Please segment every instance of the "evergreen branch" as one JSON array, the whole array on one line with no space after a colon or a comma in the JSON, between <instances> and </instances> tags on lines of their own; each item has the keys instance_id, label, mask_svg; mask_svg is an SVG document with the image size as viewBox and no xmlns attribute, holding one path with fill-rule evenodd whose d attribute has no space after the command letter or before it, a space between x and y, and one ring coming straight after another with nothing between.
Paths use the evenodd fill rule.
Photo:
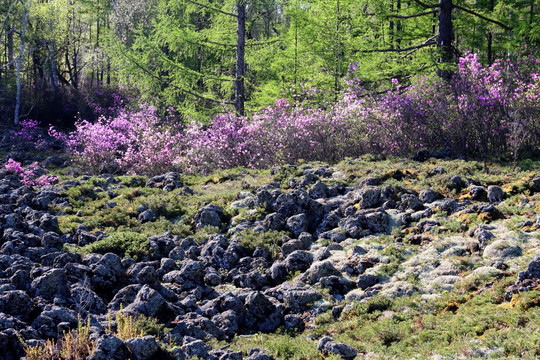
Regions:
<instances>
[{"instance_id":1,"label":"evergreen branch","mask_svg":"<svg viewBox=\"0 0 540 360\"><path fill-rule=\"evenodd\" d=\"M195 97L202 100L213 103L231 105L235 104L231 102L220 101L202 96L189 90L184 89L174 84L169 82L168 85L184 93ZM122 55L131 62L138 68L149 75L160 83L164 82L162 78L151 71L144 66L139 63L134 59L125 53L121 52Z\"/></svg>"},{"instance_id":2,"label":"evergreen branch","mask_svg":"<svg viewBox=\"0 0 540 360\"><path fill-rule=\"evenodd\" d=\"M425 8L438 8L441 7L437 4L433 5L429 5L424 3L423 2L418 0L415 0L413 1L422 7Z\"/></svg>"},{"instance_id":3,"label":"evergreen branch","mask_svg":"<svg viewBox=\"0 0 540 360\"><path fill-rule=\"evenodd\" d=\"M453 5L454 7L472 15L480 18L484 20L495 24L509 31L513 29L512 28L505 24L496 20L487 17L471 10L460 6L458 5Z\"/></svg>"},{"instance_id":4,"label":"evergreen branch","mask_svg":"<svg viewBox=\"0 0 540 360\"><path fill-rule=\"evenodd\" d=\"M165 55L161 49L155 49L153 50L157 50L158 56L175 67L188 74L196 76L200 78L207 78L219 81L234 81L234 79L226 78L222 78L215 76L207 75L192 69L187 68L179 63L177 63L173 61L166 56Z\"/></svg>"},{"instance_id":5,"label":"evergreen branch","mask_svg":"<svg viewBox=\"0 0 540 360\"><path fill-rule=\"evenodd\" d=\"M191 3L204 8L221 13L225 15L226 15L237 18L239 16L237 15L232 13L226 12L216 8L197 2L193 0L184 0Z\"/></svg>"},{"instance_id":6,"label":"evergreen branch","mask_svg":"<svg viewBox=\"0 0 540 360\"><path fill-rule=\"evenodd\" d=\"M386 17L393 18L406 19L418 17L426 15L433 14L438 12L439 11L435 9L435 10L426 11L426 12L409 15L389 15Z\"/></svg>"},{"instance_id":7,"label":"evergreen branch","mask_svg":"<svg viewBox=\"0 0 540 360\"><path fill-rule=\"evenodd\" d=\"M198 42L187 40L183 40L186 42L195 45L206 45L208 44L220 46L228 48L236 48L238 44L229 44L216 42L208 40L199 40L202 42ZM277 38L279 39L276 39L264 42L250 43L245 44L246 47L256 46L260 46L272 44L280 41L281 39Z\"/></svg>"},{"instance_id":8,"label":"evergreen branch","mask_svg":"<svg viewBox=\"0 0 540 360\"><path fill-rule=\"evenodd\" d=\"M436 44L436 41L432 40L437 36L433 36L428 39L423 43L418 45L407 47L408 48L393 49L387 48L389 49L382 49L360 50L356 50L352 52L354 53L359 53L357 52L365 53L369 53L390 52L403 52L412 50L416 50L418 49Z\"/></svg>"}]
</instances>

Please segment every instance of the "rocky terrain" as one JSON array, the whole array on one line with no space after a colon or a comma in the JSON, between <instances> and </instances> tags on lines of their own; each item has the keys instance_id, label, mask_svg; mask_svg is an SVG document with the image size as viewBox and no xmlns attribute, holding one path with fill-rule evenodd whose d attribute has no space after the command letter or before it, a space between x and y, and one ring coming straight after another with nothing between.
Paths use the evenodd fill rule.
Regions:
<instances>
[{"instance_id":1,"label":"rocky terrain","mask_svg":"<svg viewBox=\"0 0 540 360\"><path fill-rule=\"evenodd\" d=\"M58 174L59 183L35 189L23 185L15 174L0 170L0 353L3 360L46 357L57 359L228 359L389 358L537 357L540 346L540 172L538 167L523 171L491 163L488 175L480 163L457 160L419 159L424 161L360 158L334 165L314 164L278 167L265 171L236 169L206 176L171 173L151 178L110 175L77 176L64 157L5 152L2 163L11 158L27 164L36 159L43 171Z\"/></svg>"}]
</instances>

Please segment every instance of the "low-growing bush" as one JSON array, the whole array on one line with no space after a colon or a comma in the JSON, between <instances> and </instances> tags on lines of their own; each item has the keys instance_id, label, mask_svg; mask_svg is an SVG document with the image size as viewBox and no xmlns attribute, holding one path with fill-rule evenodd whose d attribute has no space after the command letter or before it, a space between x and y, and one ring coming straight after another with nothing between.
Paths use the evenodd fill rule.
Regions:
<instances>
[{"instance_id":1,"label":"low-growing bush","mask_svg":"<svg viewBox=\"0 0 540 360\"><path fill-rule=\"evenodd\" d=\"M145 235L134 232L117 232L107 237L81 248L80 251L86 254L93 253L105 254L111 252L116 254L121 257L127 256L139 260L149 254L148 239Z\"/></svg>"}]
</instances>

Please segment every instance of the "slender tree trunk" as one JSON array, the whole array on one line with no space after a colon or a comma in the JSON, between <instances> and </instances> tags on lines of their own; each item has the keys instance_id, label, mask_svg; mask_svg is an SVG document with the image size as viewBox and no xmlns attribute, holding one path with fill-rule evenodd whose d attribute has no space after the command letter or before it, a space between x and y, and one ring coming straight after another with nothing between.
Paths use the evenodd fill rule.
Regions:
<instances>
[{"instance_id":1,"label":"slender tree trunk","mask_svg":"<svg viewBox=\"0 0 540 360\"><path fill-rule=\"evenodd\" d=\"M441 57L440 61L444 66L453 61L453 53L452 42L453 38L452 15L453 4L451 0L439 0L439 14L438 25L439 31L437 39L437 45L441 52ZM444 68L439 71L439 76L448 80L451 78L452 72Z\"/></svg>"},{"instance_id":2,"label":"slender tree trunk","mask_svg":"<svg viewBox=\"0 0 540 360\"><path fill-rule=\"evenodd\" d=\"M488 64L490 64L490 66L493 62L493 54L492 47L493 39L493 35L491 31L488 32L487 41L487 56ZM490 0L490 14L493 12L494 8L494 0Z\"/></svg>"},{"instance_id":3,"label":"slender tree trunk","mask_svg":"<svg viewBox=\"0 0 540 360\"><path fill-rule=\"evenodd\" d=\"M389 30L390 44L389 48L392 49L394 49L395 36L395 32L394 28L395 24L393 19L391 17L391 19L389 23ZM394 5L394 0L390 0L390 12L393 13L395 12Z\"/></svg>"},{"instance_id":4,"label":"slender tree trunk","mask_svg":"<svg viewBox=\"0 0 540 360\"><path fill-rule=\"evenodd\" d=\"M297 85L297 81L298 63L298 0L296 2L296 6L294 18L295 26L295 39L294 58L294 84Z\"/></svg>"},{"instance_id":5,"label":"slender tree trunk","mask_svg":"<svg viewBox=\"0 0 540 360\"><path fill-rule=\"evenodd\" d=\"M22 59L24 54L25 46L25 42L24 40L29 13L31 4L31 0L29 0L27 5L26 0L22 0L23 8L22 27L20 35L20 51L19 56L17 60L17 67L16 71L17 81L17 85L16 102L14 118L14 124L17 125L19 121L20 110L21 100L21 71Z\"/></svg>"},{"instance_id":6,"label":"slender tree trunk","mask_svg":"<svg viewBox=\"0 0 540 360\"><path fill-rule=\"evenodd\" d=\"M6 30L7 34L7 47L8 63L11 64L7 67L11 70L12 73L15 69L14 56L14 49L13 34L13 30L10 24L7 28Z\"/></svg>"},{"instance_id":7,"label":"slender tree trunk","mask_svg":"<svg viewBox=\"0 0 540 360\"><path fill-rule=\"evenodd\" d=\"M399 49L401 48L401 36L402 26L402 22L398 19L396 22L396 48ZM396 7L396 12L399 13L400 13L401 9L401 0L397 0Z\"/></svg>"},{"instance_id":8,"label":"slender tree trunk","mask_svg":"<svg viewBox=\"0 0 540 360\"><path fill-rule=\"evenodd\" d=\"M48 46L49 50L49 54L50 76L50 81L54 92L55 98L58 96L58 80L56 72L56 63L55 48L54 43L55 42L51 41Z\"/></svg>"},{"instance_id":9,"label":"slender tree trunk","mask_svg":"<svg viewBox=\"0 0 540 360\"><path fill-rule=\"evenodd\" d=\"M245 112L244 113L245 90L244 86L245 66L245 31L246 9L246 5L245 0L239 0L237 4L238 11L237 24L237 47L236 70L236 88L235 107L238 115L243 116Z\"/></svg>"},{"instance_id":10,"label":"slender tree trunk","mask_svg":"<svg viewBox=\"0 0 540 360\"><path fill-rule=\"evenodd\" d=\"M338 95L340 90L341 66L341 53L342 49L341 49L340 26L340 0L337 0L336 5L336 16L335 39L334 38L335 45L335 49L334 54L335 58L334 81L334 101L337 102Z\"/></svg>"},{"instance_id":11,"label":"slender tree trunk","mask_svg":"<svg viewBox=\"0 0 540 360\"><path fill-rule=\"evenodd\" d=\"M107 85L110 85L111 81L111 59L109 55L107 55L107 62L106 77L106 81ZM110 21L111 1L109 0L107 3L106 24L108 35L110 32Z\"/></svg>"}]
</instances>

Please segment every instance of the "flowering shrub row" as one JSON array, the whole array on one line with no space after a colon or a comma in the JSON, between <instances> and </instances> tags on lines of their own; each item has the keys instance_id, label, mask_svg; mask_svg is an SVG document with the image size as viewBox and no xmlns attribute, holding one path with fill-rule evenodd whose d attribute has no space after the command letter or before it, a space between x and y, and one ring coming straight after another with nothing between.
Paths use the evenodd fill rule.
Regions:
<instances>
[{"instance_id":1,"label":"flowering shrub row","mask_svg":"<svg viewBox=\"0 0 540 360\"><path fill-rule=\"evenodd\" d=\"M357 156L364 153L410 155L422 148L435 149L448 148L455 154L482 158L511 151L515 154L524 146L537 146L540 140L540 79L537 60L527 57L515 62L500 61L486 67L480 64L475 54L469 54L460 60L458 69L450 83L437 79L423 78L411 86L403 87L395 79L391 90L377 95L370 95L363 87L355 65L351 66L347 83L349 87L340 102L324 110L313 107L307 102L291 103L284 99L277 100L275 104L248 117L238 117L231 113L218 116L205 125L194 122L183 126L168 122L161 122L154 108L146 106L137 111L120 110L115 118L102 116L97 122L78 121L75 132L68 135L65 141L76 162L88 170L98 171L105 165L119 172L143 174L157 174L173 169L185 171L209 171L214 169L241 166L260 168L280 163L293 163L299 160L320 160L333 162L348 156ZM58 139L62 135L52 132Z\"/></svg>"}]
</instances>

